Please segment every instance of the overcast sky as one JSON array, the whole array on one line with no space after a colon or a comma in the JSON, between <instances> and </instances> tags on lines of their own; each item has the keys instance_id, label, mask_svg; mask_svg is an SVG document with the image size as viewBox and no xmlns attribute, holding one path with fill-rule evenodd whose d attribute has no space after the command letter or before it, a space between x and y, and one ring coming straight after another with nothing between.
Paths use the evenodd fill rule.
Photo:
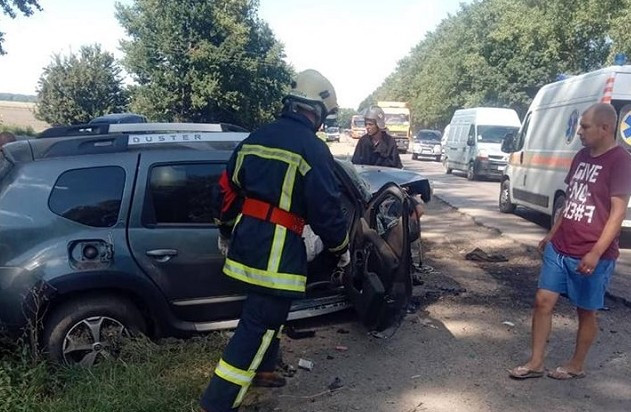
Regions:
<instances>
[{"instance_id":1,"label":"overcast sky","mask_svg":"<svg viewBox=\"0 0 631 412\"><path fill-rule=\"evenodd\" d=\"M260 0L259 16L267 21L279 40L284 44L288 62L298 71L308 68L317 69L330 79L336 89L341 107L356 107L369 94L395 69L398 61L444 18L458 11L461 0L393 0L386 1L364 0L322 0L316 1L294 0ZM83 45L97 43L120 59L119 41L125 35L114 16L114 0L39 0L44 10L29 17L19 17L14 20L0 14L0 30L5 32L4 48L8 55L0 56L0 92L34 94L43 68L49 63L53 54L75 52ZM133 1L123 0L127 5Z\"/></svg>"}]
</instances>

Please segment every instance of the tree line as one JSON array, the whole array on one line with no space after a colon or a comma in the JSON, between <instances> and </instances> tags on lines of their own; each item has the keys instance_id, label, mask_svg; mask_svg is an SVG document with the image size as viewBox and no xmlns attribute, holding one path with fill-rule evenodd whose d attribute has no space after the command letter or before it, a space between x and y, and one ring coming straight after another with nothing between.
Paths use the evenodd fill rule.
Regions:
<instances>
[{"instance_id":1,"label":"tree line","mask_svg":"<svg viewBox=\"0 0 631 412\"><path fill-rule=\"evenodd\" d=\"M128 37L120 43L123 57L120 62L98 45L84 45L78 52L67 55L55 55L40 77L37 89L36 117L51 124L78 124L107 113L131 111L146 115L151 121L204 122L225 122L251 128L272 119L280 108L280 101L290 82L293 68L284 61L284 48L267 24L258 17L258 0L135 0L130 4L116 3L116 17ZM15 15L17 9L26 15L41 9L37 0L0 0L0 4ZM123 68L131 81L125 82Z\"/></svg>"},{"instance_id":2,"label":"tree line","mask_svg":"<svg viewBox=\"0 0 631 412\"><path fill-rule=\"evenodd\" d=\"M359 105L360 111L379 100L405 101L409 103L415 128L427 127L441 129L448 124L455 109L480 106L511 107L523 116L539 88L564 76L587 72L611 64L616 53L623 52L631 56L631 33L628 19L631 14L631 0L478 0L468 5L462 5L459 12L446 18L402 59L393 73Z\"/></svg>"}]
</instances>

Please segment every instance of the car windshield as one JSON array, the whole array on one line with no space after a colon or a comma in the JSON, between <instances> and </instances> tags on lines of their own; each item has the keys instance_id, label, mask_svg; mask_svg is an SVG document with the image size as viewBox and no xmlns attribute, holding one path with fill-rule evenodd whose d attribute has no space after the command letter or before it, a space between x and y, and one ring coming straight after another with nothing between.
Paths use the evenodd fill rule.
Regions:
<instances>
[{"instance_id":1,"label":"car windshield","mask_svg":"<svg viewBox=\"0 0 631 412\"><path fill-rule=\"evenodd\" d=\"M501 143L506 135L510 133L517 133L519 127L503 126L491 126L479 125L477 128L477 141L483 143Z\"/></svg>"},{"instance_id":2,"label":"car windshield","mask_svg":"<svg viewBox=\"0 0 631 412\"><path fill-rule=\"evenodd\" d=\"M353 183L358 189L365 202L369 202L371 198L370 186L368 182L359 176L354 165L348 160L344 160L336 159L336 162L344 169L345 173L349 176Z\"/></svg>"},{"instance_id":3,"label":"car windshield","mask_svg":"<svg viewBox=\"0 0 631 412\"><path fill-rule=\"evenodd\" d=\"M441 136L439 132L433 131L421 131L417 134L416 139L418 140L431 141L440 142L441 138Z\"/></svg>"},{"instance_id":4,"label":"car windshield","mask_svg":"<svg viewBox=\"0 0 631 412\"><path fill-rule=\"evenodd\" d=\"M365 127L365 120L362 118L357 118L359 119L354 119L352 122L352 127L361 128Z\"/></svg>"},{"instance_id":5,"label":"car windshield","mask_svg":"<svg viewBox=\"0 0 631 412\"><path fill-rule=\"evenodd\" d=\"M326 132L329 133L337 133L339 132L339 128L337 127L330 127L326 129Z\"/></svg>"},{"instance_id":6,"label":"car windshield","mask_svg":"<svg viewBox=\"0 0 631 412\"><path fill-rule=\"evenodd\" d=\"M409 125L409 115L405 114L385 114L385 123L388 125Z\"/></svg>"}]
</instances>

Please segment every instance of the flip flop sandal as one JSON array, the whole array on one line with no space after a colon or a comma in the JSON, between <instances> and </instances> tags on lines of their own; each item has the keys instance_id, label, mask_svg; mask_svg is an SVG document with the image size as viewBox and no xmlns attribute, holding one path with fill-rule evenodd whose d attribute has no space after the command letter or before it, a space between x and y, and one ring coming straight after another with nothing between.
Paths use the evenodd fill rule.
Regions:
<instances>
[{"instance_id":1,"label":"flip flop sandal","mask_svg":"<svg viewBox=\"0 0 631 412\"><path fill-rule=\"evenodd\" d=\"M524 379L533 378L539 378L544 376L544 371L542 370L540 371L532 370L524 366L519 366L515 368L508 370L509 375L511 378L520 380Z\"/></svg>"},{"instance_id":2,"label":"flip flop sandal","mask_svg":"<svg viewBox=\"0 0 631 412\"><path fill-rule=\"evenodd\" d=\"M560 380L565 380L580 379L586 376L585 372L576 373L569 371L564 368L559 366L554 370L548 372L547 376L553 379Z\"/></svg>"}]
</instances>

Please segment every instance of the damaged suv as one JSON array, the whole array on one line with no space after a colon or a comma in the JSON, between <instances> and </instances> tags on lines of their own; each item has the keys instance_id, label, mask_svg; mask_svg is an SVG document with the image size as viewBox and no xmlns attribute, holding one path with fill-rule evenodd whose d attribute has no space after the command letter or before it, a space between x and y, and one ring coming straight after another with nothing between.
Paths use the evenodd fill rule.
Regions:
<instances>
[{"instance_id":1,"label":"damaged suv","mask_svg":"<svg viewBox=\"0 0 631 412\"><path fill-rule=\"evenodd\" d=\"M140 124L84 125L46 131L45 137L8 144L0 148L0 327L15 336L28 327L37 329L42 347L51 359L72 364L90 365L113 352L116 338L138 331L153 336L178 336L236 326L244 296L241 284L222 274L223 258L217 248L216 203L218 180L235 146L248 135L244 130L230 125L214 124ZM354 166L338 160L335 170L342 192L342 205L351 237L352 263L343 272L336 268L336 259L325 251L309 263L309 280L306 299L294 302L289 319L297 319L329 313L353 306L366 326L377 331L388 327L402 317L411 294L410 242L421 234L418 222L411 219L412 203L410 196L418 194L427 202L432 194L427 180L415 172Z\"/></svg>"}]
</instances>

